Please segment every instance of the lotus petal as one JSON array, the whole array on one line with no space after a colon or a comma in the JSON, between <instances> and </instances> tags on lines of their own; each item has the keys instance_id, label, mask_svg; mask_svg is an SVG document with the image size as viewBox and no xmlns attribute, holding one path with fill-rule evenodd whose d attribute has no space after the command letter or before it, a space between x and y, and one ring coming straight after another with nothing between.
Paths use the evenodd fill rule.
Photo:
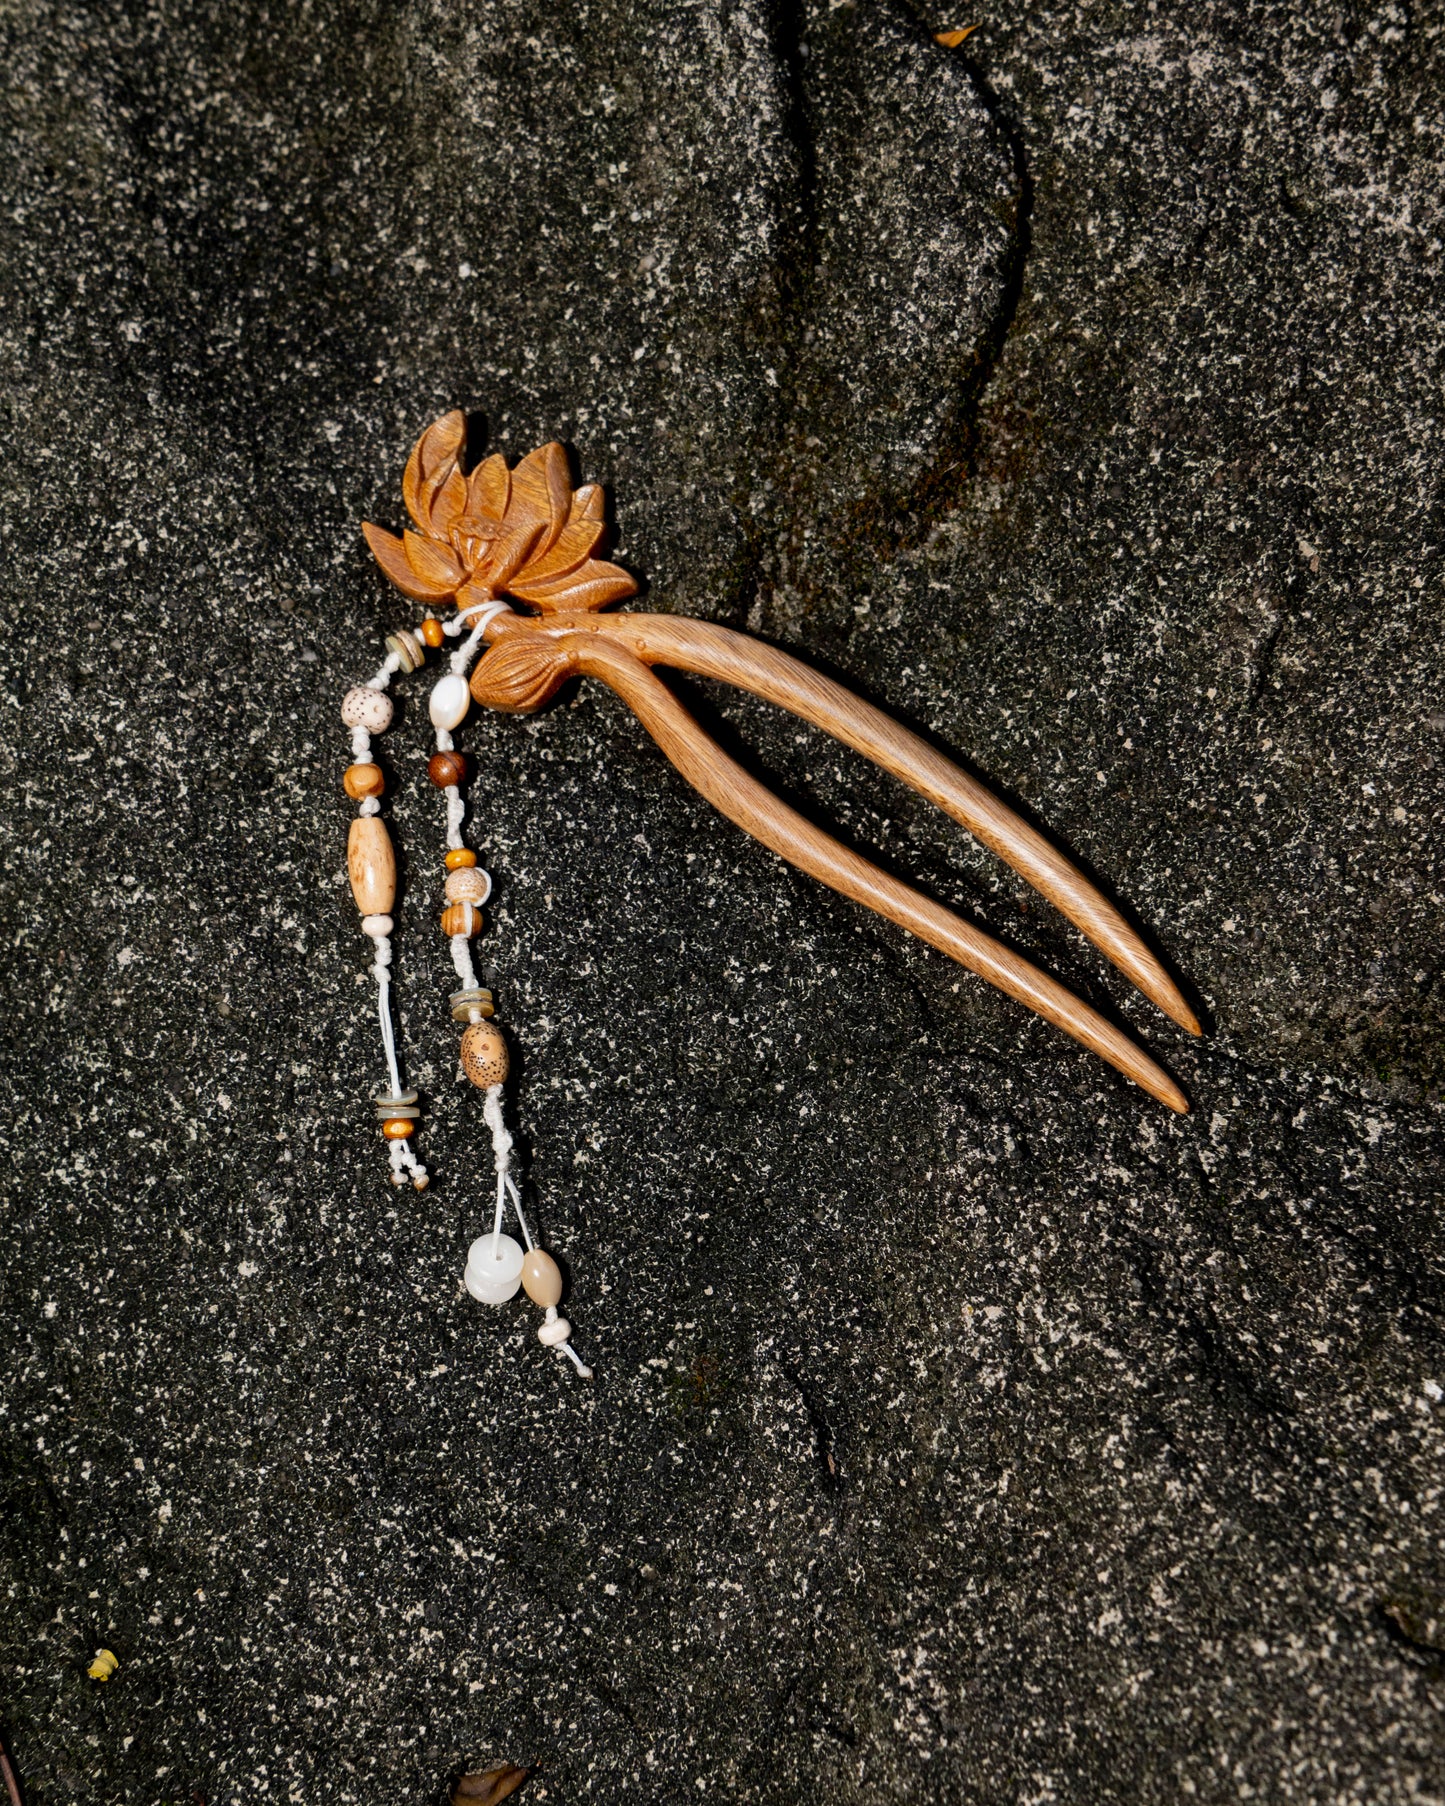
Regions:
<instances>
[{"instance_id":1,"label":"lotus petal","mask_svg":"<svg viewBox=\"0 0 1445 1806\"><path fill-rule=\"evenodd\" d=\"M585 484L573 494L568 522L573 523L583 519L602 523L605 518L605 495L601 485Z\"/></svg>"},{"instance_id":2,"label":"lotus petal","mask_svg":"<svg viewBox=\"0 0 1445 1806\"><path fill-rule=\"evenodd\" d=\"M510 497L511 479L504 457L500 454L492 454L474 468L468 483L468 512L500 522L504 519Z\"/></svg>"},{"instance_id":3,"label":"lotus petal","mask_svg":"<svg viewBox=\"0 0 1445 1806\"><path fill-rule=\"evenodd\" d=\"M403 491L406 507L416 525L424 531L432 530L432 511L437 494L455 470L465 436L465 418L460 410L454 410L434 423L420 436L409 458L403 478Z\"/></svg>"},{"instance_id":4,"label":"lotus petal","mask_svg":"<svg viewBox=\"0 0 1445 1806\"><path fill-rule=\"evenodd\" d=\"M506 529L489 549L485 562L473 575L475 579L498 591L508 588L511 577L522 567L535 548L543 525L532 517L515 521L509 520Z\"/></svg>"},{"instance_id":5,"label":"lotus petal","mask_svg":"<svg viewBox=\"0 0 1445 1806\"><path fill-rule=\"evenodd\" d=\"M589 558L605 530L603 523L584 519L570 521L558 537L550 551L531 560L521 574L521 580L530 585L546 582L575 570Z\"/></svg>"},{"instance_id":6,"label":"lotus petal","mask_svg":"<svg viewBox=\"0 0 1445 1806\"><path fill-rule=\"evenodd\" d=\"M455 584L439 584L421 577L408 559L401 539L368 522L363 524L363 533L372 552L385 574L396 587L413 599L426 602L438 602L450 598Z\"/></svg>"},{"instance_id":7,"label":"lotus petal","mask_svg":"<svg viewBox=\"0 0 1445 1806\"><path fill-rule=\"evenodd\" d=\"M571 612L596 610L637 593L636 579L619 567L602 561L590 560L579 569L544 583L520 583L509 585L509 592L533 605L545 613Z\"/></svg>"},{"instance_id":8,"label":"lotus petal","mask_svg":"<svg viewBox=\"0 0 1445 1806\"><path fill-rule=\"evenodd\" d=\"M509 516L519 513L542 524L542 533L538 548L539 556L550 548L567 523L572 496L570 477L566 456L560 444L551 442L526 456L511 474L512 492Z\"/></svg>"},{"instance_id":9,"label":"lotus petal","mask_svg":"<svg viewBox=\"0 0 1445 1806\"><path fill-rule=\"evenodd\" d=\"M437 541L406 530L404 536L406 557L417 576L426 582L445 586L445 593L452 593L465 580L467 573L453 551Z\"/></svg>"}]
</instances>

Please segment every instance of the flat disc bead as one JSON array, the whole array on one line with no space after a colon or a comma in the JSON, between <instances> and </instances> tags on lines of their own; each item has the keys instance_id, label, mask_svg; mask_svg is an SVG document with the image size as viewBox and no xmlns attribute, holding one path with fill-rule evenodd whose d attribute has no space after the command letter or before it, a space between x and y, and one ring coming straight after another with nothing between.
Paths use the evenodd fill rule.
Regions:
<instances>
[{"instance_id":1,"label":"flat disc bead","mask_svg":"<svg viewBox=\"0 0 1445 1806\"><path fill-rule=\"evenodd\" d=\"M431 783L440 790L460 784L465 780L467 769L465 756L452 751L434 753L428 761L428 775Z\"/></svg>"},{"instance_id":2,"label":"flat disc bead","mask_svg":"<svg viewBox=\"0 0 1445 1806\"><path fill-rule=\"evenodd\" d=\"M383 773L374 762L363 762L350 765L343 775L343 786L347 795L354 800L383 795L385 787Z\"/></svg>"},{"instance_id":3,"label":"flat disc bead","mask_svg":"<svg viewBox=\"0 0 1445 1806\"><path fill-rule=\"evenodd\" d=\"M562 1280L559 1268L551 1256L542 1250L533 1247L525 1256L521 1271L522 1286L531 1300L544 1309L554 1307L559 1303L562 1291Z\"/></svg>"},{"instance_id":4,"label":"flat disc bead","mask_svg":"<svg viewBox=\"0 0 1445 1806\"><path fill-rule=\"evenodd\" d=\"M484 1089L505 1082L509 1072L509 1055L506 1042L501 1032L492 1022L483 1021L470 1025L463 1035L460 1052L461 1062L467 1078L479 1088Z\"/></svg>"},{"instance_id":5,"label":"flat disc bead","mask_svg":"<svg viewBox=\"0 0 1445 1806\"><path fill-rule=\"evenodd\" d=\"M343 722L350 727L361 727L372 733L385 731L391 724L394 710L391 700L383 693L368 686L356 686L348 691L343 701L341 712Z\"/></svg>"}]
</instances>

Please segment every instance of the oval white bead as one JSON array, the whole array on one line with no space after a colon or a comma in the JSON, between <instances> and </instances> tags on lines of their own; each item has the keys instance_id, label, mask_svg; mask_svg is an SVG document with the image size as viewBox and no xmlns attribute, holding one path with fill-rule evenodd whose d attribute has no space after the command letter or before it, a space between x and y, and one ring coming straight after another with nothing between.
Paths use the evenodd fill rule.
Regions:
<instances>
[{"instance_id":1,"label":"oval white bead","mask_svg":"<svg viewBox=\"0 0 1445 1806\"><path fill-rule=\"evenodd\" d=\"M429 701L429 715L434 726L449 731L458 726L467 714L470 702L470 693L466 679L458 673L448 673L439 680L432 690Z\"/></svg>"},{"instance_id":2,"label":"oval white bead","mask_svg":"<svg viewBox=\"0 0 1445 1806\"><path fill-rule=\"evenodd\" d=\"M519 1289L524 1255L521 1247L511 1236L486 1234L470 1244L463 1282L470 1295L479 1302L498 1306L514 1296Z\"/></svg>"}]
</instances>

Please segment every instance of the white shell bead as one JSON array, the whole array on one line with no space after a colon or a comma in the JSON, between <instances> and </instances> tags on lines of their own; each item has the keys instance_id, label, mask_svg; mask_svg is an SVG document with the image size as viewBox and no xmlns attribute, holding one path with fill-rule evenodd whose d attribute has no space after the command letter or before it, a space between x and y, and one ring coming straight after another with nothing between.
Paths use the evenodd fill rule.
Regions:
<instances>
[{"instance_id":1,"label":"white shell bead","mask_svg":"<svg viewBox=\"0 0 1445 1806\"><path fill-rule=\"evenodd\" d=\"M390 936L394 928L393 918L387 914L370 914L363 917L360 924L362 932L369 936L380 938Z\"/></svg>"},{"instance_id":2,"label":"white shell bead","mask_svg":"<svg viewBox=\"0 0 1445 1806\"><path fill-rule=\"evenodd\" d=\"M471 1296L479 1302L494 1305L504 1303L515 1295L520 1286L524 1251L512 1236L487 1234L470 1244L463 1282Z\"/></svg>"},{"instance_id":3,"label":"white shell bead","mask_svg":"<svg viewBox=\"0 0 1445 1806\"><path fill-rule=\"evenodd\" d=\"M368 686L356 686L348 691L343 701L341 713L343 722L349 727L366 729L370 734L385 731L391 724L394 712L391 700L380 691Z\"/></svg>"},{"instance_id":4,"label":"white shell bead","mask_svg":"<svg viewBox=\"0 0 1445 1806\"><path fill-rule=\"evenodd\" d=\"M470 694L466 678L456 673L448 673L439 680L432 690L429 701L429 715L434 726L449 731L458 726L468 713Z\"/></svg>"}]
</instances>

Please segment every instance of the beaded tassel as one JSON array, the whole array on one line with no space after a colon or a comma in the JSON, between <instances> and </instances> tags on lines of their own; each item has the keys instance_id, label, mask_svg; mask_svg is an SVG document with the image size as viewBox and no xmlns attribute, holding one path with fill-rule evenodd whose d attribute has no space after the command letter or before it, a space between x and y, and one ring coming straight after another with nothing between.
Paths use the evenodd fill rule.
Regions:
<instances>
[{"instance_id":1,"label":"beaded tassel","mask_svg":"<svg viewBox=\"0 0 1445 1806\"><path fill-rule=\"evenodd\" d=\"M342 719L351 730L353 762L343 776L343 788L359 805L348 839L348 871L363 931L371 940L388 1087L373 1100L390 1159L392 1184L426 1188L429 1176L409 1144L420 1115L415 1091L402 1087L390 1003L391 938L396 887L395 855L385 826L379 816L385 780L371 756L371 734L386 731L394 716L387 690L397 671L411 673L424 663L427 651L472 626L466 641L451 655L448 672L435 684L428 703L437 747L428 764L429 780L446 795L447 814L443 925L459 984L450 1001L453 1020L465 1024L460 1053L464 1074L484 1092L483 1116L491 1135L497 1199L491 1232L472 1242L463 1279L468 1292L480 1302L502 1304L521 1288L545 1313L538 1339L570 1360L582 1378L593 1377L570 1344L570 1324L558 1315L562 1277L552 1257L534 1245L510 1171L513 1142L502 1112L502 1094L510 1066L507 1042L492 1020L495 1010L491 991L479 984L469 944L483 926L481 907L491 895L491 880L461 838L466 813L460 790L467 762L455 749L450 731L464 719L471 699L466 674L489 621L506 605L484 601L445 626L429 615L416 635L405 629L387 637L387 658L375 677L349 691L342 705ZM525 1250L502 1230L509 1199L525 1242Z\"/></svg>"}]
</instances>

